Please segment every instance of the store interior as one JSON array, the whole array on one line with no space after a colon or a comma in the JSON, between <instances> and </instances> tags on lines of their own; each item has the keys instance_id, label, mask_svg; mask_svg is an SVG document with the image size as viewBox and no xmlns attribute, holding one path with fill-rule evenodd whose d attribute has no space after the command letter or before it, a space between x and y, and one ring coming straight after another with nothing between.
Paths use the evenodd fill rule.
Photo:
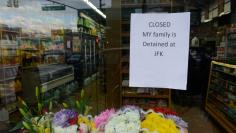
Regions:
<instances>
[{"instance_id":1,"label":"store interior","mask_svg":"<svg viewBox=\"0 0 236 133\"><path fill-rule=\"evenodd\" d=\"M0 133L17 132L23 132L25 125L20 130L12 130L19 121L23 119L21 110L26 102L30 113L42 114L49 111L55 112L70 105L74 105L79 100L80 109L77 113L84 112L88 109L93 116L98 115L106 109L118 109L128 105L133 105L145 111L157 108L173 110L181 118L188 123L187 132L192 133L236 133L236 1L232 0L119 0L66 0L0 0L0 123ZM181 12L190 12L191 16L190 21L189 53L188 66L187 90L180 90L168 88L129 87L130 47L130 17L132 13L179 13ZM41 108L40 112L34 110ZM45 105L52 108L44 108Z\"/></svg>"}]
</instances>

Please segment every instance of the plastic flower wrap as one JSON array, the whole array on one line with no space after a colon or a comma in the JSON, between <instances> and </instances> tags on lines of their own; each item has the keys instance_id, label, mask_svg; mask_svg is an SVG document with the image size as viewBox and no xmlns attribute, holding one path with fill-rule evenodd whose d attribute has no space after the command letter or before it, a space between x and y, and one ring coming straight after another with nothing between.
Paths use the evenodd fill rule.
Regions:
<instances>
[{"instance_id":1,"label":"plastic flower wrap","mask_svg":"<svg viewBox=\"0 0 236 133\"><path fill-rule=\"evenodd\" d=\"M180 132L173 121L170 119L166 119L160 114L154 113L150 113L145 116L145 120L142 121L141 126L144 129L146 129L150 132L167 133L178 133ZM145 131L144 133L146 133Z\"/></svg>"},{"instance_id":2,"label":"plastic flower wrap","mask_svg":"<svg viewBox=\"0 0 236 133\"><path fill-rule=\"evenodd\" d=\"M79 128L80 132L78 133L87 133L94 132L96 130L95 123L90 119L88 118L90 117L82 116L83 115L79 116L78 120L78 124L80 127Z\"/></svg>"},{"instance_id":3,"label":"plastic flower wrap","mask_svg":"<svg viewBox=\"0 0 236 133\"><path fill-rule=\"evenodd\" d=\"M184 128L188 128L188 123L186 122L181 118L177 116L173 115L167 115L165 116L168 120L169 119L173 120L176 124L178 126Z\"/></svg>"},{"instance_id":4,"label":"plastic flower wrap","mask_svg":"<svg viewBox=\"0 0 236 133\"><path fill-rule=\"evenodd\" d=\"M108 109L104 111L97 116L96 116L94 120L96 127L96 128L100 129L104 129L105 125L108 121L111 116L115 114L115 109L109 109L111 110Z\"/></svg>"},{"instance_id":5,"label":"plastic flower wrap","mask_svg":"<svg viewBox=\"0 0 236 133\"><path fill-rule=\"evenodd\" d=\"M109 121L106 125L105 128L105 133L139 133L140 127L140 115L139 111L136 110L136 111L125 109L126 110L121 111L123 110L118 111Z\"/></svg>"},{"instance_id":6,"label":"plastic flower wrap","mask_svg":"<svg viewBox=\"0 0 236 133\"><path fill-rule=\"evenodd\" d=\"M78 116L76 112L72 110L66 109L62 109L61 111L57 112L54 116L53 120L53 124L54 132L57 133L63 133L68 132L72 133L77 132L77 128L78 126L76 125L78 120Z\"/></svg>"}]
</instances>

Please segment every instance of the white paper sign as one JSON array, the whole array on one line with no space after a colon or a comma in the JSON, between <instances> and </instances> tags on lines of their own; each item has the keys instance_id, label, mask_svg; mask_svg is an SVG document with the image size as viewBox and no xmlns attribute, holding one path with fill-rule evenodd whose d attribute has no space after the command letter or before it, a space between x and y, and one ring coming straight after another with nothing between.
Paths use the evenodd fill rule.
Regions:
<instances>
[{"instance_id":1,"label":"white paper sign","mask_svg":"<svg viewBox=\"0 0 236 133\"><path fill-rule=\"evenodd\" d=\"M129 86L134 87L142 87L165 88L186 90L187 80L188 59L189 47L190 18L190 14L188 11L184 13L165 13L135 14L131 14L130 52L130 78Z\"/></svg>"}]
</instances>

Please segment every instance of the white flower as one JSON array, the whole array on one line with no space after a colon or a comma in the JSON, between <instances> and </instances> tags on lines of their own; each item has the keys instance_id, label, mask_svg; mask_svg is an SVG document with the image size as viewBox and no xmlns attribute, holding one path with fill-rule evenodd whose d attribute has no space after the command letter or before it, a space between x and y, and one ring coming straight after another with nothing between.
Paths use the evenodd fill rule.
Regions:
<instances>
[{"instance_id":1,"label":"white flower","mask_svg":"<svg viewBox=\"0 0 236 133\"><path fill-rule=\"evenodd\" d=\"M119 112L112 118L111 119L105 127L105 133L139 133L140 125L140 116L139 112L135 111L128 111L126 112Z\"/></svg>"},{"instance_id":2,"label":"white flower","mask_svg":"<svg viewBox=\"0 0 236 133\"><path fill-rule=\"evenodd\" d=\"M78 126L76 125L71 125L73 126L68 126L70 127L63 128L59 126L53 127L54 133L77 133L77 130Z\"/></svg>"}]
</instances>

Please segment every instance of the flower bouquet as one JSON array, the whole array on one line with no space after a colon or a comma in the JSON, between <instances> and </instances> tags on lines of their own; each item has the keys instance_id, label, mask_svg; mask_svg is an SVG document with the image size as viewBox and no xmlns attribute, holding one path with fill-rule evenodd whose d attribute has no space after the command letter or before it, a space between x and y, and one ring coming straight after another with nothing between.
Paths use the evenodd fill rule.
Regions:
<instances>
[{"instance_id":1,"label":"flower bouquet","mask_svg":"<svg viewBox=\"0 0 236 133\"><path fill-rule=\"evenodd\" d=\"M140 114L139 110L134 109L127 107L129 108L125 108L118 111L113 115L105 126L105 133L139 133L140 129L140 125L141 123L140 118Z\"/></svg>"},{"instance_id":2,"label":"flower bouquet","mask_svg":"<svg viewBox=\"0 0 236 133\"><path fill-rule=\"evenodd\" d=\"M97 129L101 131L104 131L105 126L109 120L115 113L115 109L114 108L112 109L107 109L101 113L97 116L95 117L94 122Z\"/></svg>"},{"instance_id":3,"label":"flower bouquet","mask_svg":"<svg viewBox=\"0 0 236 133\"><path fill-rule=\"evenodd\" d=\"M174 122L170 119L165 119L165 117L161 114L156 113L152 112L146 115L144 120L142 121L141 125L142 129L146 129L144 131L144 133L154 132L163 133L179 133L179 131L176 126Z\"/></svg>"},{"instance_id":4,"label":"flower bouquet","mask_svg":"<svg viewBox=\"0 0 236 133\"><path fill-rule=\"evenodd\" d=\"M155 132L162 133L187 133L188 124L179 117L178 117L176 112L170 111L172 110L162 108L158 108L158 110L149 110L146 112L142 111L145 115L145 117L141 123L141 127L143 132L146 133L151 133ZM174 115L175 114L177 115Z\"/></svg>"},{"instance_id":5,"label":"flower bouquet","mask_svg":"<svg viewBox=\"0 0 236 133\"><path fill-rule=\"evenodd\" d=\"M75 111L67 109L63 109L58 112L56 113L55 114L52 122L53 132L58 133L77 133L77 127L78 129L77 123L78 119L78 115Z\"/></svg>"},{"instance_id":6,"label":"flower bouquet","mask_svg":"<svg viewBox=\"0 0 236 133\"><path fill-rule=\"evenodd\" d=\"M178 114L176 112L171 110L172 109L164 108L152 108L154 109L151 109L157 113L162 113L166 119L170 119L174 121L177 126L178 127L182 129L183 130L188 128L188 123L186 123L183 119L176 115Z\"/></svg>"}]
</instances>

